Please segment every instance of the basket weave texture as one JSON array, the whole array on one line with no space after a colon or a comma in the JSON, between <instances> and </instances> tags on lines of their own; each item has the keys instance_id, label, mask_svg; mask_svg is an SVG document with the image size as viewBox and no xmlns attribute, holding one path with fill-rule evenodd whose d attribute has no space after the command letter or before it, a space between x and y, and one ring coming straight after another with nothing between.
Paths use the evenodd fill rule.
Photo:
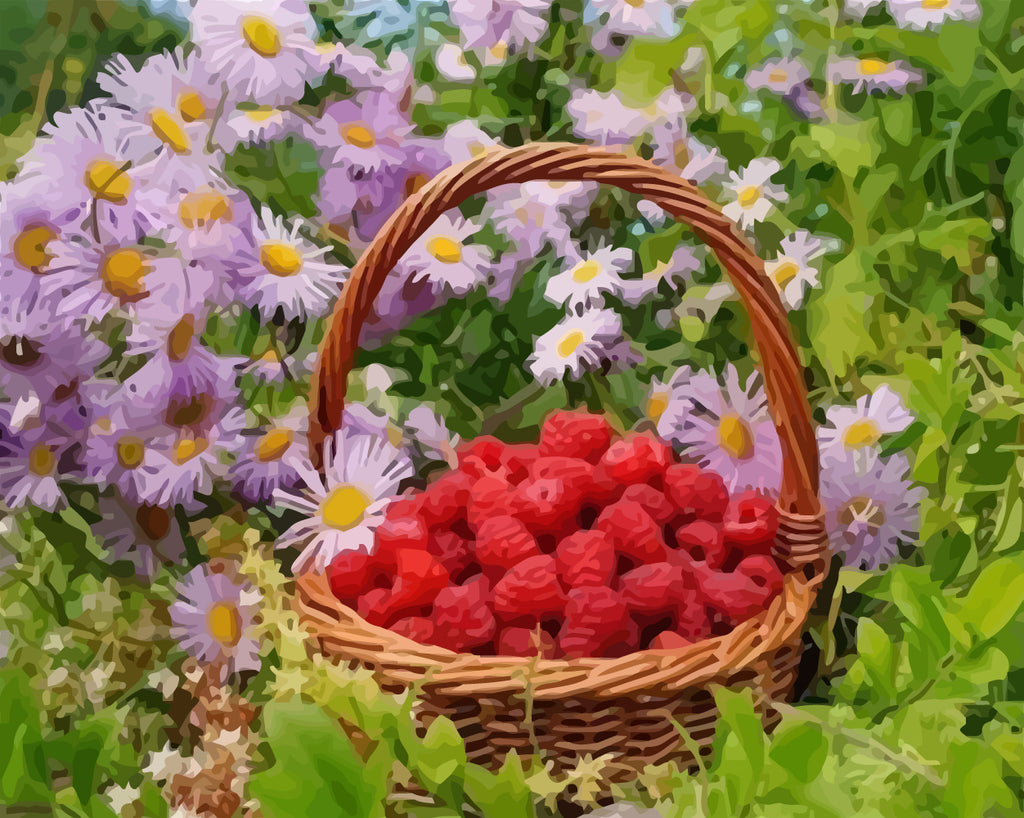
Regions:
<instances>
[{"instance_id":1,"label":"basket weave texture","mask_svg":"<svg viewBox=\"0 0 1024 818\"><path fill-rule=\"evenodd\" d=\"M323 443L341 424L347 380L357 352L360 330L385 279L402 255L438 216L470 196L496 186L537 180L601 182L644 196L690 227L719 259L746 307L760 359L768 402L782 446L783 460L779 501L780 523L773 552L789 565L782 592L765 612L722 635L678 650L637 652L623 657L550 660L458 654L441 647L420 644L368 623L332 595L325 576L308 574L297 579L297 606L317 650L340 661L372 669L384 689L394 692L414 685L420 693L416 714L425 728L437 714L451 718L466 742L469 760L494 766L513 748L521 755L540 751L557 771L574 767L582 757L611 756L612 780L627 780L646 765L691 758L675 724L681 725L705 752L713 739L715 719L714 686L752 688L757 705L788 696L794 682L802 644L801 632L824 575L827 540L818 499L818 457L803 377L781 301L754 250L713 202L687 181L642 159L592 147L544 143L510 149L495 148L468 162L445 170L402 204L362 256L341 293L322 344L315 374L309 433L314 462L320 463Z\"/></svg>"}]
</instances>

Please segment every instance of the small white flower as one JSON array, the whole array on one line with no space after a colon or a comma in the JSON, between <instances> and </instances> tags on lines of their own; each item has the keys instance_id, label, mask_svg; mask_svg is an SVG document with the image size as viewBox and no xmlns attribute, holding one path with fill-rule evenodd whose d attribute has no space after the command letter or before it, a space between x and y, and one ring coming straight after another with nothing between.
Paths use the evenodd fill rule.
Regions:
<instances>
[{"instance_id":1,"label":"small white flower","mask_svg":"<svg viewBox=\"0 0 1024 818\"><path fill-rule=\"evenodd\" d=\"M744 229L757 223L764 221L772 210L772 203L782 203L788 201L788 195L782 187L770 183L770 177L781 170L781 163L774 159L755 159L748 166L730 174L733 180L725 185L733 197L722 209L723 215L735 221Z\"/></svg>"},{"instance_id":2,"label":"small white flower","mask_svg":"<svg viewBox=\"0 0 1024 818\"><path fill-rule=\"evenodd\" d=\"M603 300L605 293L621 294L627 284L620 276L633 263L633 252L625 248L604 247L592 253L572 254L568 260L571 265L568 269L552 277L547 283L544 295L547 300L560 305L564 305L573 311L600 304Z\"/></svg>"},{"instance_id":3,"label":"small white flower","mask_svg":"<svg viewBox=\"0 0 1024 818\"><path fill-rule=\"evenodd\" d=\"M610 310L591 310L581 315L569 315L564 318L551 330L536 339L534 352L527 362L530 371L539 382L545 385L553 384L568 373L577 380L585 370L590 371L598 369L605 360L624 358L621 318Z\"/></svg>"},{"instance_id":4,"label":"small white flower","mask_svg":"<svg viewBox=\"0 0 1024 818\"><path fill-rule=\"evenodd\" d=\"M920 30L928 28L937 28L947 21L976 20L981 16L981 10L976 0L887 0L889 9L899 27Z\"/></svg>"},{"instance_id":5,"label":"small white flower","mask_svg":"<svg viewBox=\"0 0 1024 818\"><path fill-rule=\"evenodd\" d=\"M799 308L803 301L806 290L818 284L819 270L810 263L823 255L824 251L819 240L806 231L798 230L781 242L781 251L774 261L765 263L765 271L777 288L784 303L791 309Z\"/></svg>"},{"instance_id":6,"label":"small white flower","mask_svg":"<svg viewBox=\"0 0 1024 818\"><path fill-rule=\"evenodd\" d=\"M337 433L326 441L324 453L324 477L312 470L302 476L309 490L298 492L280 490L274 495L277 504L309 514L308 518L292 526L278 539L276 547L303 549L292 569L297 574L312 571L323 572L336 555L344 551L358 549L370 552L374 546L374 531L383 520L386 507L396 495L400 482L414 472L407 456L378 435Z\"/></svg>"},{"instance_id":7,"label":"small white flower","mask_svg":"<svg viewBox=\"0 0 1024 818\"><path fill-rule=\"evenodd\" d=\"M467 62L464 51L457 45L453 43L444 43L437 50L435 54L435 65L440 75L451 82L470 83L476 79L476 70Z\"/></svg>"},{"instance_id":8,"label":"small white flower","mask_svg":"<svg viewBox=\"0 0 1024 818\"><path fill-rule=\"evenodd\" d=\"M254 108L235 109L224 117L215 131L215 141L222 150L229 153L233 151L240 145L254 145L280 139L288 134L297 133L301 128L301 120L293 113L284 109L267 106L262 106Z\"/></svg>"},{"instance_id":9,"label":"small white flower","mask_svg":"<svg viewBox=\"0 0 1024 818\"><path fill-rule=\"evenodd\" d=\"M409 276L410 281L427 280L436 294L444 292L462 296L486 280L491 253L485 246L466 244L466 240L480 231L477 225L458 217L444 215L435 221L413 245L397 265L397 269Z\"/></svg>"},{"instance_id":10,"label":"small white flower","mask_svg":"<svg viewBox=\"0 0 1024 818\"><path fill-rule=\"evenodd\" d=\"M475 121L467 119L454 123L448 127L441 138L441 151L448 156L453 164L463 162L481 155L486 152L489 148L500 144L499 140L491 137L477 125Z\"/></svg>"},{"instance_id":11,"label":"small white flower","mask_svg":"<svg viewBox=\"0 0 1024 818\"><path fill-rule=\"evenodd\" d=\"M876 446L883 435L899 433L907 429L914 421L914 416L904 405L900 396L888 384L883 384L871 394L859 398L855 407L843 406L832 406L826 412L826 424L818 429L819 445L823 462L837 462L852 456L859 471L863 472L877 456Z\"/></svg>"}]
</instances>

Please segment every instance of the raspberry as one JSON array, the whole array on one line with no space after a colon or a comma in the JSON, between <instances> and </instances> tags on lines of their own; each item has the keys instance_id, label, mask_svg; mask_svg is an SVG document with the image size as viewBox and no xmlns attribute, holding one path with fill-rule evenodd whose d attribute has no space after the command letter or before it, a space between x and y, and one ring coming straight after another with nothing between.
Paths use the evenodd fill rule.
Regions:
<instances>
[{"instance_id":1,"label":"raspberry","mask_svg":"<svg viewBox=\"0 0 1024 818\"><path fill-rule=\"evenodd\" d=\"M617 592L607 587L586 587L570 590L563 624L558 637L559 647L566 656L575 657L589 656L622 655L637 649L638 628L631 618L626 603Z\"/></svg>"},{"instance_id":2,"label":"raspberry","mask_svg":"<svg viewBox=\"0 0 1024 818\"><path fill-rule=\"evenodd\" d=\"M695 600L697 596L696 582L679 564L661 562L641 566L628 572L622 576L620 590L622 598L632 612L647 614L659 613L675 609L683 602Z\"/></svg>"},{"instance_id":3,"label":"raspberry","mask_svg":"<svg viewBox=\"0 0 1024 818\"><path fill-rule=\"evenodd\" d=\"M391 625L390 630L420 644L434 644L434 624L428 617L412 616L399 619Z\"/></svg>"},{"instance_id":4,"label":"raspberry","mask_svg":"<svg viewBox=\"0 0 1024 818\"><path fill-rule=\"evenodd\" d=\"M490 517L511 515L514 511L513 498L513 488L505 479L494 476L485 476L477 480L470 491L470 495L467 510L467 518L470 526L475 532L483 522Z\"/></svg>"},{"instance_id":5,"label":"raspberry","mask_svg":"<svg viewBox=\"0 0 1024 818\"><path fill-rule=\"evenodd\" d=\"M406 494L391 501L387 506L385 512L386 519L390 520L394 520L410 518L419 518L420 493L406 493Z\"/></svg>"},{"instance_id":6,"label":"raspberry","mask_svg":"<svg viewBox=\"0 0 1024 818\"><path fill-rule=\"evenodd\" d=\"M712 520L720 520L728 504L729 496L721 477L713 472L703 471L695 465L678 464L670 466L665 472L664 477L665 494L676 508L677 513L690 517L695 516Z\"/></svg>"},{"instance_id":7,"label":"raspberry","mask_svg":"<svg viewBox=\"0 0 1024 818\"><path fill-rule=\"evenodd\" d=\"M596 464L611 443L613 432L604 416L587 413L562 411L553 414L546 419L541 430L539 448L541 456L565 456L581 458Z\"/></svg>"},{"instance_id":8,"label":"raspberry","mask_svg":"<svg viewBox=\"0 0 1024 818\"><path fill-rule=\"evenodd\" d=\"M596 470L596 478L599 483L609 485L647 483L657 483L665 470L674 460L674 455L670 447L645 435L632 434L611 444L598 463Z\"/></svg>"},{"instance_id":9,"label":"raspberry","mask_svg":"<svg viewBox=\"0 0 1024 818\"><path fill-rule=\"evenodd\" d=\"M668 551L661 529L639 503L630 501L621 500L605 508L596 521L595 529L608 534L618 553L630 559L641 563L665 561Z\"/></svg>"},{"instance_id":10,"label":"raspberry","mask_svg":"<svg viewBox=\"0 0 1024 818\"><path fill-rule=\"evenodd\" d=\"M556 642L552 636L538 627L532 628L511 626L503 628L497 638L496 649L498 655L527 657L539 655L543 658L553 658L556 654Z\"/></svg>"},{"instance_id":11,"label":"raspberry","mask_svg":"<svg viewBox=\"0 0 1024 818\"><path fill-rule=\"evenodd\" d=\"M402 550L397 553L397 575L386 608L389 621L398 617L400 613L415 608L421 608L429 606L438 592L449 584L449 576L443 565L428 552L415 550Z\"/></svg>"},{"instance_id":12,"label":"raspberry","mask_svg":"<svg viewBox=\"0 0 1024 818\"><path fill-rule=\"evenodd\" d=\"M563 583L570 588L608 585L614 577L616 558L614 545L608 536L601 531L579 531L561 540L557 547L555 555L558 574Z\"/></svg>"},{"instance_id":13,"label":"raspberry","mask_svg":"<svg viewBox=\"0 0 1024 818\"><path fill-rule=\"evenodd\" d=\"M723 620L730 624L735 625L752 617L764 610L773 593L769 587L759 584L749 577L737 572L729 573L713 572L703 578L701 589L711 608L722 616Z\"/></svg>"},{"instance_id":14,"label":"raspberry","mask_svg":"<svg viewBox=\"0 0 1024 818\"><path fill-rule=\"evenodd\" d=\"M741 559L734 572L749 578L754 584L768 589L772 595L780 593L782 589L784 580L776 562L771 557L763 555L754 555Z\"/></svg>"},{"instance_id":15,"label":"raspberry","mask_svg":"<svg viewBox=\"0 0 1024 818\"><path fill-rule=\"evenodd\" d=\"M551 477L526 480L518 486L512 503L515 515L529 524L533 531L559 531L571 522L575 527L577 517L582 507L584 497L580 487L560 478Z\"/></svg>"},{"instance_id":16,"label":"raspberry","mask_svg":"<svg viewBox=\"0 0 1024 818\"><path fill-rule=\"evenodd\" d=\"M387 588L373 588L359 596L356 605L357 612L369 623L380 627L386 627L390 615L389 604L391 593Z\"/></svg>"},{"instance_id":17,"label":"raspberry","mask_svg":"<svg viewBox=\"0 0 1024 818\"><path fill-rule=\"evenodd\" d=\"M528 476L533 464L540 456L536 445L532 444L508 445L501 459L501 463L507 474L507 480L515 486Z\"/></svg>"},{"instance_id":18,"label":"raspberry","mask_svg":"<svg viewBox=\"0 0 1024 818\"><path fill-rule=\"evenodd\" d=\"M449 525L458 520L465 518L474 479L459 471L454 471L446 474L428 486L421 494L417 495L417 511L428 527Z\"/></svg>"},{"instance_id":19,"label":"raspberry","mask_svg":"<svg viewBox=\"0 0 1024 818\"><path fill-rule=\"evenodd\" d=\"M426 524L418 514L411 514L392 518L389 514L375 531L376 546L375 553L382 564L394 568L396 561L396 554L399 549L408 548L423 550L427 549L428 531Z\"/></svg>"},{"instance_id":20,"label":"raspberry","mask_svg":"<svg viewBox=\"0 0 1024 818\"><path fill-rule=\"evenodd\" d=\"M381 565L374 557L362 550L351 550L340 552L328 566L327 575L331 591L340 601L348 603L354 600L362 593L373 586L375 580L383 569Z\"/></svg>"},{"instance_id":21,"label":"raspberry","mask_svg":"<svg viewBox=\"0 0 1024 818\"><path fill-rule=\"evenodd\" d=\"M492 641L497 631L496 620L487 604L490 590L488 582L481 576L463 585L446 587L439 592L434 601L431 619L434 626L434 642L457 652L466 652Z\"/></svg>"},{"instance_id":22,"label":"raspberry","mask_svg":"<svg viewBox=\"0 0 1024 818\"><path fill-rule=\"evenodd\" d=\"M444 566L450 577L456 577L467 569L473 558L473 543L451 530L437 529L430 534L426 550Z\"/></svg>"},{"instance_id":23,"label":"raspberry","mask_svg":"<svg viewBox=\"0 0 1024 818\"><path fill-rule=\"evenodd\" d=\"M754 492L747 492L730 503L725 513L722 531L726 544L737 547L747 553L770 554L778 526L778 511L774 503L767 498Z\"/></svg>"},{"instance_id":24,"label":"raspberry","mask_svg":"<svg viewBox=\"0 0 1024 818\"><path fill-rule=\"evenodd\" d=\"M500 470L502 458L505 452L506 444L491 436L481 436L465 443L458 447L457 452L459 469L465 472L475 479L484 476L485 472Z\"/></svg>"},{"instance_id":25,"label":"raspberry","mask_svg":"<svg viewBox=\"0 0 1024 818\"><path fill-rule=\"evenodd\" d=\"M665 630L660 633L650 642L650 650L677 650L694 643L692 641L672 630Z\"/></svg>"},{"instance_id":26,"label":"raspberry","mask_svg":"<svg viewBox=\"0 0 1024 818\"><path fill-rule=\"evenodd\" d=\"M529 617L535 620L548 615L559 615L563 610L567 599L557 579L555 558L544 554L526 559L513 567L494 587L494 611L502 620L511 621L521 617Z\"/></svg>"},{"instance_id":27,"label":"raspberry","mask_svg":"<svg viewBox=\"0 0 1024 818\"><path fill-rule=\"evenodd\" d=\"M711 625L702 593L691 600L677 606L676 627L676 632L691 642L701 641L709 636L711 631Z\"/></svg>"},{"instance_id":28,"label":"raspberry","mask_svg":"<svg viewBox=\"0 0 1024 818\"><path fill-rule=\"evenodd\" d=\"M675 536L678 547L697 560L704 561L709 568L720 569L728 557L729 549L724 543L722 532L717 525L703 520L699 520L683 524L676 529Z\"/></svg>"},{"instance_id":29,"label":"raspberry","mask_svg":"<svg viewBox=\"0 0 1024 818\"><path fill-rule=\"evenodd\" d=\"M476 552L477 561L483 566L501 569L501 574L527 558L541 554L535 539L521 520L510 516L490 517L480 525L477 533Z\"/></svg>"},{"instance_id":30,"label":"raspberry","mask_svg":"<svg viewBox=\"0 0 1024 818\"><path fill-rule=\"evenodd\" d=\"M638 502L659 525L663 525L669 522L676 514L676 509L664 494L653 487L645 484L635 484L627 487L621 496L622 500Z\"/></svg>"}]
</instances>

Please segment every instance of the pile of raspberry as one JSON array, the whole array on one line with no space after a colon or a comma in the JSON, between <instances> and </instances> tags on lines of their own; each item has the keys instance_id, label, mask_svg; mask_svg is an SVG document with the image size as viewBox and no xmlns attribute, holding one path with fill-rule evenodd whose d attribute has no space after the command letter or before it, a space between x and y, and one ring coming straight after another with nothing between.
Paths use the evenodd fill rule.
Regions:
<instances>
[{"instance_id":1,"label":"pile of raspberry","mask_svg":"<svg viewBox=\"0 0 1024 818\"><path fill-rule=\"evenodd\" d=\"M602 415L561 411L545 420L538 444L509 445L490 437L478 438L459 449L458 466L422 491L394 500L377 532L374 553L344 551L327 569L333 593L370 623L393 630L417 642L480 655L563 657L617 657L642 649L674 649L724 632L765 609L782 588L783 576L771 550L779 519L773 502L751 492L731 498L718 474L679 462L670 446L636 432L618 438Z\"/></svg>"}]
</instances>

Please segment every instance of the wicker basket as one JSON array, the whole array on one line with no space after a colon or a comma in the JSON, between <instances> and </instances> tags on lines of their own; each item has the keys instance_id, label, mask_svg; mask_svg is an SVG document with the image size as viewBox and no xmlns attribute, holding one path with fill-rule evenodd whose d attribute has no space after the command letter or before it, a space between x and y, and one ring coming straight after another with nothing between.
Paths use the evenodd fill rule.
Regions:
<instances>
[{"instance_id":1,"label":"wicker basket","mask_svg":"<svg viewBox=\"0 0 1024 818\"><path fill-rule=\"evenodd\" d=\"M704 751L713 738L716 716L712 690L716 685L753 688L756 703L787 696L793 687L802 641L802 630L824 572L826 539L818 498L818 458L804 382L781 302L755 253L721 211L690 183L641 159L601 149L568 144L535 144L513 149L496 149L441 173L401 205L362 256L335 307L316 370L310 421L311 448L318 463L323 441L340 424L348 376L356 354L360 330L385 279L400 257L437 217L470 196L496 186L538 180L603 182L646 197L689 226L723 263L748 312L762 364L766 393L784 451L779 504L780 524L774 552L790 565L782 592L764 613L726 634L674 651L644 651L613 659L546 660L459 654L440 647L419 644L367 622L335 599L324 576L306 575L297 579L298 607L322 654L372 669L386 691L415 685L421 690L417 712L424 727L437 713L451 717L465 740L470 761L495 766L511 748L523 756L539 750L557 771L574 767L582 756L613 755L612 780L626 780L642 767L671 759L692 760L675 725L680 723Z\"/></svg>"}]
</instances>

